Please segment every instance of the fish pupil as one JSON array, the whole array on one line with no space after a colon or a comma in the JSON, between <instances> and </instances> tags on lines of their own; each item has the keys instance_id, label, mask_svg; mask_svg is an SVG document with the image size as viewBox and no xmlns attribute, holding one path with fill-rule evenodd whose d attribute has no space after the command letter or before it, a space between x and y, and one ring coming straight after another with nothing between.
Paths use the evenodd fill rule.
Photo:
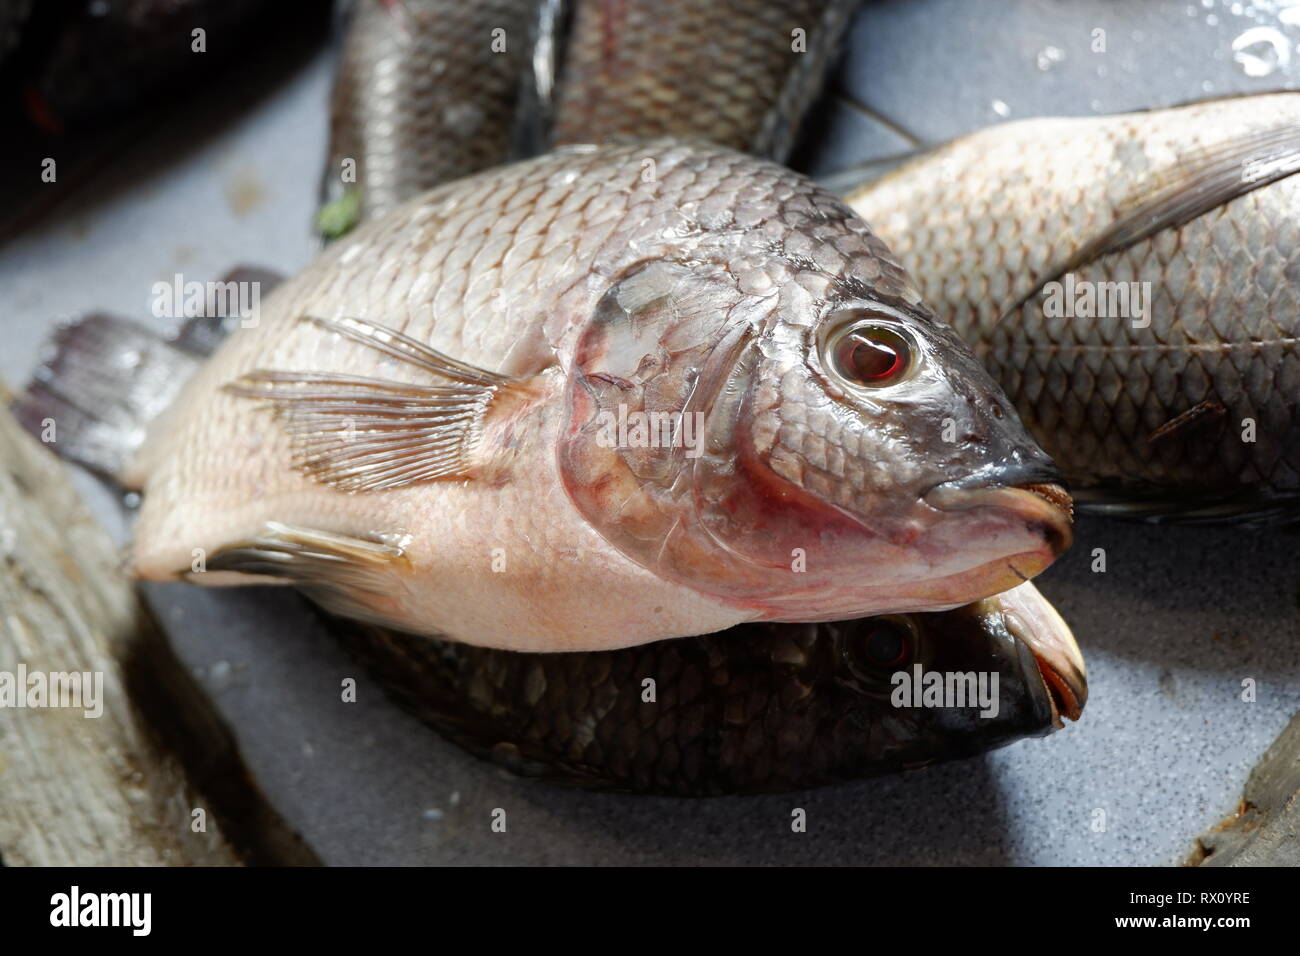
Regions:
<instances>
[{"instance_id":1,"label":"fish pupil","mask_svg":"<svg viewBox=\"0 0 1300 956\"><path fill-rule=\"evenodd\" d=\"M906 346L882 329L852 331L846 335L837 351L838 364L843 375L850 380L860 384L880 385L888 383L902 371L907 362Z\"/></svg>"},{"instance_id":2,"label":"fish pupil","mask_svg":"<svg viewBox=\"0 0 1300 956\"><path fill-rule=\"evenodd\" d=\"M884 665L892 665L901 662L906 655L907 641L903 634L895 627L883 626L874 629L868 636L866 642L867 656L874 662Z\"/></svg>"}]
</instances>

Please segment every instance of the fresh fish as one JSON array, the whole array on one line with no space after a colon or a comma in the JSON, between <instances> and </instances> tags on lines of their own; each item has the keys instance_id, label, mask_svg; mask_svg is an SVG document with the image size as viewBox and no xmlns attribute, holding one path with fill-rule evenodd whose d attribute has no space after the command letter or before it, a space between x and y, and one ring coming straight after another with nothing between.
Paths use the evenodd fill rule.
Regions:
<instances>
[{"instance_id":1,"label":"fresh fish","mask_svg":"<svg viewBox=\"0 0 1300 956\"><path fill-rule=\"evenodd\" d=\"M1057 461L1082 505L1119 514L1197 518L1295 516L1300 499L1300 229L1300 176L1300 94L1284 93L1207 102L1181 108L1110 117L1030 120L1002 125L957 140L850 194L847 200L889 244L919 283L923 297L967 340L1011 398L1030 432Z\"/></svg>"},{"instance_id":2,"label":"fresh fish","mask_svg":"<svg viewBox=\"0 0 1300 956\"><path fill-rule=\"evenodd\" d=\"M330 161L324 177L326 201L318 225L327 236L336 237L362 220L380 215L427 189L506 161L517 147L521 133L516 109L533 63L534 36L544 0L356 0L350 12L332 100Z\"/></svg>"},{"instance_id":3,"label":"fresh fish","mask_svg":"<svg viewBox=\"0 0 1300 956\"><path fill-rule=\"evenodd\" d=\"M886 616L827 624L746 624L707 638L683 638L615 651L539 654L481 648L322 615L324 623L413 712L460 744L522 773L583 787L696 795L803 788L974 754L1078 720L1087 696L1086 668L1068 627L1029 582L953 611ZM100 470L112 470L140 427L181 387L199 359L219 345L234 324L207 316L189 317L171 341L129 320L96 313L60 330L56 355L18 410L28 417L33 399L58 422L57 454ZM57 386L90 380L99 384L94 410L68 401ZM264 270L239 268L222 281L258 281L268 290L283 280ZM936 680L962 696L930 699ZM790 728L806 734L810 746L793 745ZM128 370L115 381L106 379L104 369ZM30 431L46 423L26 421Z\"/></svg>"},{"instance_id":4,"label":"fresh fish","mask_svg":"<svg viewBox=\"0 0 1300 956\"><path fill-rule=\"evenodd\" d=\"M660 142L568 149L447 185L363 226L261 302L159 419L124 481L144 491L132 559L138 576L214 584L270 580L293 582L333 611L404 629L514 650L591 650L714 631L752 620L824 620L956 606L1013 587L1046 567L1070 542L1069 499L986 373L946 325L935 323L883 245L833 196L784 168L719 148ZM51 365L53 391L92 411L108 405L106 381L122 361ZM58 368L86 372L83 384L59 379Z\"/></svg>"},{"instance_id":5,"label":"fresh fish","mask_svg":"<svg viewBox=\"0 0 1300 956\"><path fill-rule=\"evenodd\" d=\"M589 653L529 654L474 647L332 619L330 626L412 712L456 743L517 773L584 788L694 796L797 790L909 769L979 753L1061 727L1063 716L1078 720L1087 696L1084 663L1066 624L1028 582L1007 593L947 612L885 616L823 624L746 624L717 635L656 642L635 648ZM985 681L986 700L997 700L996 714L976 703L973 688L962 706L918 707L899 674L914 682L917 670L968 690L967 678Z\"/></svg>"},{"instance_id":6,"label":"fresh fish","mask_svg":"<svg viewBox=\"0 0 1300 956\"><path fill-rule=\"evenodd\" d=\"M555 143L596 142L623 137L669 136L709 141L771 159L784 160L793 148L800 122L818 93L856 6L856 0L669 0L652 4L629 0L576 0L557 91Z\"/></svg>"}]
</instances>

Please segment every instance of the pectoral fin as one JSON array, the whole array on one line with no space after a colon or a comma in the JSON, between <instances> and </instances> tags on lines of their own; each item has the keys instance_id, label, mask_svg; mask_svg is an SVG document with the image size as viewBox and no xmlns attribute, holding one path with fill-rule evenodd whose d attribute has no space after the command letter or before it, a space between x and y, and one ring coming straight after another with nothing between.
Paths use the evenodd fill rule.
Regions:
<instances>
[{"instance_id":1,"label":"pectoral fin","mask_svg":"<svg viewBox=\"0 0 1300 956\"><path fill-rule=\"evenodd\" d=\"M1015 314L1049 282L1056 281L1103 256L1121 251L1168 229L1176 229L1226 203L1300 171L1300 125L1290 124L1261 130L1185 155L1179 162L1152 175L1136 189L1107 224L1069 256L1051 264L1033 290L1004 312L1003 316Z\"/></svg>"},{"instance_id":2,"label":"pectoral fin","mask_svg":"<svg viewBox=\"0 0 1300 956\"><path fill-rule=\"evenodd\" d=\"M438 479L471 477L471 454L479 438L484 418L499 395L517 385L517 381L458 361L404 335L362 319L327 319L308 317L308 321L437 376L444 384L419 385L334 373L255 370L225 387L231 394L267 401L291 437L294 466L322 483L350 492L389 489Z\"/></svg>"},{"instance_id":3,"label":"pectoral fin","mask_svg":"<svg viewBox=\"0 0 1300 956\"><path fill-rule=\"evenodd\" d=\"M1187 155L1182 161L1154 178L1121 212L1104 231L1079 250L1064 271L1105 254L1123 249L1166 229L1175 229L1221 205L1300 170L1300 126L1292 124L1258 131Z\"/></svg>"}]
</instances>

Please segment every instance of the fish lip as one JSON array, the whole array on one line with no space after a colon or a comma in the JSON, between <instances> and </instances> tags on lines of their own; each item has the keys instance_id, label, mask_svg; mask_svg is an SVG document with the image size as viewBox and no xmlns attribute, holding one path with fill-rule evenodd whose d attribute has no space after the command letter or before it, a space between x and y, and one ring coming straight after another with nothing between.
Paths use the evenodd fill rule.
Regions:
<instances>
[{"instance_id":1,"label":"fish lip","mask_svg":"<svg viewBox=\"0 0 1300 956\"><path fill-rule=\"evenodd\" d=\"M933 490L946 487L973 490L986 487L1009 486L1024 486L1036 484L1064 485L1064 477L1052 461L1044 456L1026 458L1022 452L1015 452L1006 458L986 465L958 478L939 483Z\"/></svg>"},{"instance_id":2,"label":"fish lip","mask_svg":"<svg viewBox=\"0 0 1300 956\"><path fill-rule=\"evenodd\" d=\"M1041 463L1019 463L1012 467L988 468L962 478L937 484L924 494L921 499L928 505L944 512L956 512L981 507L997 508L1017 515L1028 526L1040 530L1055 558L1065 552L1073 542L1073 501L1055 468Z\"/></svg>"},{"instance_id":3,"label":"fish lip","mask_svg":"<svg viewBox=\"0 0 1300 956\"><path fill-rule=\"evenodd\" d=\"M1073 721L1079 721L1088 697L1086 664L1070 629L1058 612L1037 590L1032 584L1026 583L996 597L1008 634L1031 650L1051 706L1053 726L1058 729L1064 726L1063 717Z\"/></svg>"}]
</instances>

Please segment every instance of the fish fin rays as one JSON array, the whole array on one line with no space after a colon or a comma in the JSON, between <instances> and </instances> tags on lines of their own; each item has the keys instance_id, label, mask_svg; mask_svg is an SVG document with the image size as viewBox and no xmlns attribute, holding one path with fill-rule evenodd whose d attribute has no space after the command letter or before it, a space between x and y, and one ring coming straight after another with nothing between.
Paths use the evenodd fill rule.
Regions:
<instances>
[{"instance_id":1,"label":"fish fin rays","mask_svg":"<svg viewBox=\"0 0 1300 956\"><path fill-rule=\"evenodd\" d=\"M408 565L405 550L409 540L403 533L377 534L362 538L268 521L258 536L223 546L206 558L204 571L186 574L192 581L212 572L231 572L279 579L297 587L329 612L378 623L389 623L391 619L382 609L391 602L395 575Z\"/></svg>"},{"instance_id":2,"label":"fish fin rays","mask_svg":"<svg viewBox=\"0 0 1300 956\"><path fill-rule=\"evenodd\" d=\"M1290 124L1265 128L1185 155L1176 163L1154 173L1122 203L1116 214L1094 235L1079 245L1070 255L1044 269L1031 291L1002 313L1002 318L1016 313L1048 284L1106 255L1121 251L1166 230L1176 229L1222 205L1300 171L1300 125Z\"/></svg>"},{"instance_id":3,"label":"fish fin rays","mask_svg":"<svg viewBox=\"0 0 1300 956\"><path fill-rule=\"evenodd\" d=\"M517 384L516 380L460 362L402 334L362 319L323 319L311 317L306 320L429 373L441 380L439 384L412 384L331 372L327 373L255 370L224 386L228 393L266 402L289 434L295 467L321 483L349 492L388 490L434 480L472 477L472 454L480 436L483 421L497 396Z\"/></svg>"},{"instance_id":4,"label":"fish fin rays","mask_svg":"<svg viewBox=\"0 0 1300 956\"><path fill-rule=\"evenodd\" d=\"M1156 176L1124 206L1118 216L1102 231L1067 261L1065 271L1103 255L1121 250L1167 229L1176 229L1211 210L1243 195L1300 171L1300 125L1289 124L1265 129L1188 154L1178 163Z\"/></svg>"}]
</instances>

